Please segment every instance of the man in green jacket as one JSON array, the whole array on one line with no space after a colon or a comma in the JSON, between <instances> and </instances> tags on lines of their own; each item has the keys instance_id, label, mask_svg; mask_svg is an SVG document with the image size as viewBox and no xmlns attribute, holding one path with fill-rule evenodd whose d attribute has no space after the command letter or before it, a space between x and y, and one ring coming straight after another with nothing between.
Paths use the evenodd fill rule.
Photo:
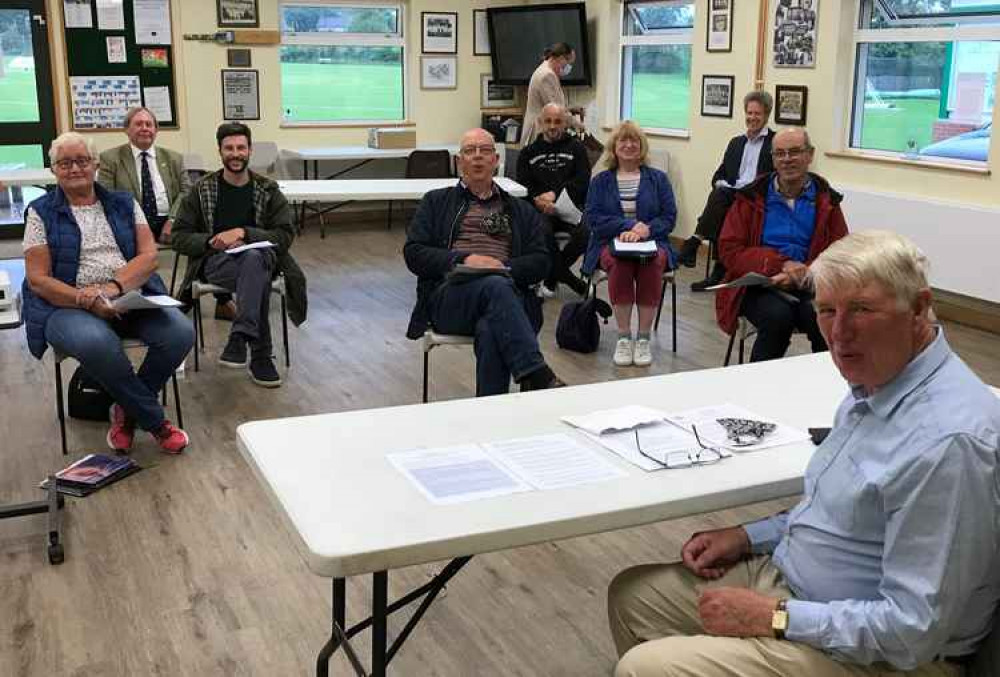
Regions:
<instances>
[{"instance_id":1,"label":"man in green jacket","mask_svg":"<svg viewBox=\"0 0 1000 677\"><path fill-rule=\"evenodd\" d=\"M223 168L199 180L181 203L174 224L172 246L190 259L181 294L182 299L189 297L191 284L197 277L235 292L238 299L238 312L227 343L219 359L223 367L246 368L249 348L249 371L252 382L265 387L280 387L281 380L273 361L270 328L268 318L271 281L276 274L285 274L289 317L297 326L305 321L307 308L305 276L288 251L295 236L290 206L275 182L248 169L252 145L251 130L243 123L222 123L216 135ZM230 253L235 247L264 242L274 245Z\"/></svg>"}]
</instances>

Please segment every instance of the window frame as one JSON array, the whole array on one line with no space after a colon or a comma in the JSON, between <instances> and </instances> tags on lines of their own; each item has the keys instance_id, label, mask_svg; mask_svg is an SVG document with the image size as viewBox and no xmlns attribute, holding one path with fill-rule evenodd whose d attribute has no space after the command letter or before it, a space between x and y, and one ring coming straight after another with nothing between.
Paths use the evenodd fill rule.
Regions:
<instances>
[{"instance_id":1,"label":"window frame","mask_svg":"<svg viewBox=\"0 0 1000 677\"><path fill-rule=\"evenodd\" d=\"M286 119L283 112L280 127L366 127L376 125L410 125L411 101L409 47L406 28L408 3L404 0L278 0L280 41L279 48L279 92L280 88L280 48L286 46L373 47L396 47L401 49L402 87L402 119L359 119L291 121ZM281 30L282 14L285 7L316 7L320 6L358 8L390 8L398 11L397 32L384 34L328 32L314 32L310 33L288 32Z\"/></svg>"},{"instance_id":2,"label":"window frame","mask_svg":"<svg viewBox=\"0 0 1000 677\"><path fill-rule=\"evenodd\" d=\"M614 65L616 69L615 81L617 85L613 94L616 99L614 106L609 108L617 111L619 120L630 119L632 111L627 109L626 92L632 92L631 53L629 47L646 46L690 45L692 60L694 55L694 25L697 21L697 3L692 0L624 0L621 4L621 10L617 14L617 58ZM653 29L646 35L626 35L627 15L631 7L641 5L672 6L691 6L694 13L694 19L691 27L660 29ZM642 127L644 131L656 135L688 138L690 134L690 121L691 111L689 110L688 126L679 128L671 127Z\"/></svg>"},{"instance_id":3,"label":"window frame","mask_svg":"<svg viewBox=\"0 0 1000 677\"><path fill-rule=\"evenodd\" d=\"M851 46L853 60L850 85L850 107L847 119L845 146L848 150L874 156L912 161L919 163L930 161L947 165L978 168L989 166L989 153L996 138L991 135L986 162L936 156L929 158L912 159L906 151L891 151L854 145L856 125L863 124L865 97L862 83L866 83L869 46L880 43L959 42L1000 42L1000 11L967 13L949 13L897 16L881 0L857 0L854 4L856 14ZM892 27L884 28L868 28L873 14L881 7L882 15ZM1000 71L998 71L995 87L1000 86ZM994 118L996 114L997 101L995 95L994 106ZM951 22L955 25L940 25Z\"/></svg>"}]
</instances>

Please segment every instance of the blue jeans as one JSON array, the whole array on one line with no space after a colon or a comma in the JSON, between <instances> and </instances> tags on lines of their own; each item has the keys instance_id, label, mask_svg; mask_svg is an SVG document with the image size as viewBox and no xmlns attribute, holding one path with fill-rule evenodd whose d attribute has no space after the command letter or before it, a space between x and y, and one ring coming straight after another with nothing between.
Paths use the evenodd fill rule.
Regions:
<instances>
[{"instance_id":1,"label":"blue jeans","mask_svg":"<svg viewBox=\"0 0 1000 677\"><path fill-rule=\"evenodd\" d=\"M141 429L152 432L160 428L166 420L157 396L175 370L182 362L194 343L194 333L192 323L176 308L132 311L110 322L82 309L60 308L51 314L45 326L46 339L55 350L77 360L88 374L98 381ZM132 365L121 345L121 338L138 338L148 345L147 353L137 373L133 369Z\"/></svg>"},{"instance_id":2,"label":"blue jeans","mask_svg":"<svg viewBox=\"0 0 1000 677\"><path fill-rule=\"evenodd\" d=\"M483 396L508 393L511 374L517 381L543 366L545 362L540 352L535 330L525 309L525 301L510 278L499 275L485 275L468 281L442 284L430 297L430 322L435 331L442 333L473 336L476 358L477 396Z\"/></svg>"}]
</instances>

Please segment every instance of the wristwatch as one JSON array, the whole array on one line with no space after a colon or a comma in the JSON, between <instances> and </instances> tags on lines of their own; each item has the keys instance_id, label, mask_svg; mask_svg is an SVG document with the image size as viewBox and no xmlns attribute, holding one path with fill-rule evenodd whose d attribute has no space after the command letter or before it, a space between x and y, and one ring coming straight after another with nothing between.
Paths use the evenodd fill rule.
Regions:
<instances>
[{"instance_id":1,"label":"wristwatch","mask_svg":"<svg viewBox=\"0 0 1000 677\"><path fill-rule=\"evenodd\" d=\"M787 599L780 599L777 604L772 614L771 628L776 639L784 639L789 623L789 617L787 609Z\"/></svg>"}]
</instances>

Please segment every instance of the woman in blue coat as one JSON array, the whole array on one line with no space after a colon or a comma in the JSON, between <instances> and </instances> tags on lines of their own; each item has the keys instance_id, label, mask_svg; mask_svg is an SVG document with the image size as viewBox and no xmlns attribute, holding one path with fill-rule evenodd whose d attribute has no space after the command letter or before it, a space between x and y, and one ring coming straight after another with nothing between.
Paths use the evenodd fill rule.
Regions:
<instances>
[{"instance_id":1,"label":"woman in blue coat","mask_svg":"<svg viewBox=\"0 0 1000 677\"><path fill-rule=\"evenodd\" d=\"M647 165L648 140L637 124L627 120L617 126L608 140L603 161L607 169L594 177L588 192L586 215L591 237L581 271L588 275L598 267L607 272L610 301L614 309L619 335L614 354L614 364L618 366L647 366L651 364L650 333L660 298L662 273L673 268L673 255L667 237L675 226L676 208L672 187L665 173ZM625 243L651 240L656 243L656 256L642 260L617 257L612 253L612 241L617 240ZM631 321L633 305L638 308L638 331L633 341Z\"/></svg>"}]
</instances>

